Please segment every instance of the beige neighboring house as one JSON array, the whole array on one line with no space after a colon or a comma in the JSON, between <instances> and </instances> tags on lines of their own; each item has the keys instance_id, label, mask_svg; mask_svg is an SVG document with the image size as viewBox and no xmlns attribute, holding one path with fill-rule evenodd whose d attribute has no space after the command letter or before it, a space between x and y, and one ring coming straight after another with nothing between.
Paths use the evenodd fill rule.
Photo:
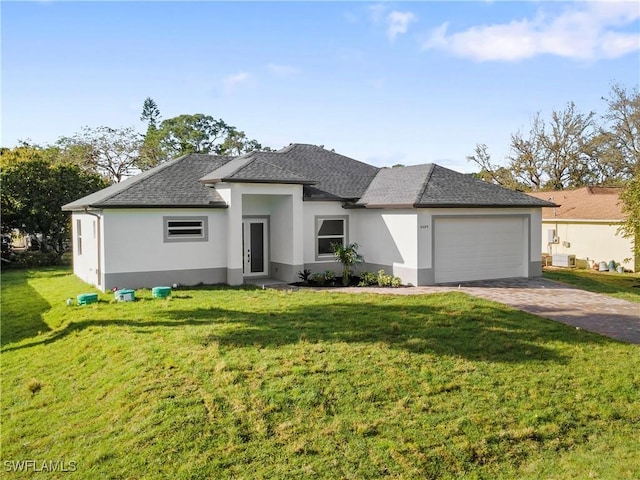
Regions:
<instances>
[{"instance_id":1,"label":"beige neighboring house","mask_svg":"<svg viewBox=\"0 0 640 480\"><path fill-rule=\"evenodd\" d=\"M634 251L634 239L624 237L618 232L621 222L625 219L619 197L622 187L584 187L576 190L530 192L531 196L556 203L559 207L543 207L542 212L542 238L543 254L554 255L563 254L574 255L579 266L591 266L595 263L614 261L621 264L626 270L640 271L639 251Z\"/></svg>"}]
</instances>

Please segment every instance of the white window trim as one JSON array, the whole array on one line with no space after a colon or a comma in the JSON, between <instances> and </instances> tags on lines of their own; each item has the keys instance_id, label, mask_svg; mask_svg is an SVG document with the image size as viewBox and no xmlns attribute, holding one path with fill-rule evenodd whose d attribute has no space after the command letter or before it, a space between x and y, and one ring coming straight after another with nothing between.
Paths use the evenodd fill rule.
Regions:
<instances>
[{"instance_id":1,"label":"white window trim","mask_svg":"<svg viewBox=\"0 0 640 480\"><path fill-rule=\"evenodd\" d=\"M82 220L78 218L77 220L76 218L76 246L77 254L78 256L82 256L83 252L82 237Z\"/></svg>"},{"instance_id":2,"label":"white window trim","mask_svg":"<svg viewBox=\"0 0 640 480\"><path fill-rule=\"evenodd\" d=\"M343 220L343 244L348 246L348 236L349 226L348 222L349 218L347 215L343 216L337 215L323 215L314 217L314 245L315 261L334 261L334 255L330 253L326 254L319 254L319 238L326 238L318 236L323 220ZM336 237L339 235L332 235L329 237Z\"/></svg>"},{"instance_id":3,"label":"white window trim","mask_svg":"<svg viewBox=\"0 0 640 480\"><path fill-rule=\"evenodd\" d=\"M163 229L164 241L165 243L188 242L204 242L208 241L208 216L163 216ZM181 235L177 236L170 236L170 229L180 229L180 227L169 227L169 222L200 222L202 227L196 227L190 226L189 229L198 228L202 229L200 234Z\"/></svg>"}]
</instances>

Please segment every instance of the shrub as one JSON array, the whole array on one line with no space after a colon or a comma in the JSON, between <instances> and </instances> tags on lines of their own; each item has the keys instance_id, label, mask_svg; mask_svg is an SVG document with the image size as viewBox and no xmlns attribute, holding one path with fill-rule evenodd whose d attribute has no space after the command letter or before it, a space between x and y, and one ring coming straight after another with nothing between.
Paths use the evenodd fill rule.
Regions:
<instances>
[{"instance_id":1,"label":"shrub","mask_svg":"<svg viewBox=\"0 0 640 480\"><path fill-rule=\"evenodd\" d=\"M54 266L67 266L71 264L71 255L66 255L60 256L53 252L31 251L25 251L23 252L16 252L11 261L2 264L2 269L24 269L45 267Z\"/></svg>"},{"instance_id":2,"label":"shrub","mask_svg":"<svg viewBox=\"0 0 640 480\"><path fill-rule=\"evenodd\" d=\"M343 285L348 286L349 284L350 278L353 273L356 266L364 261L364 257L356 251L360 246L356 243L345 245L341 243L332 243L331 245L336 261L342 264L343 268L343 275L342 279Z\"/></svg>"},{"instance_id":3,"label":"shrub","mask_svg":"<svg viewBox=\"0 0 640 480\"><path fill-rule=\"evenodd\" d=\"M391 287L396 288L401 286L401 278L386 274L384 270L379 270L377 276L377 282L379 286L384 287Z\"/></svg>"},{"instance_id":4,"label":"shrub","mask_svg":"<svg viewBox=\"0 0 640 480\"><path fill-rule=\"evenodd\" d=\"M327 271L315 273L310 276L311 281L312 281L318 285L322 286L328 284L332 284L335 279L335 273L330 270L325 270Z\"/></svg>"},{"instance_id":5,"label":"shrub","mask_svg":"<svg viewBox=\"0 0 640 480\"><path fill-rule=\"evenodd\" d=\"M374 285L378 285L378 277L376 273L370 272L363 272L360 276L360 281L358 285L358 286L363 287Z\"/></svg>"},{"instance_id":6,"label":"shrub","mask_svg":"<svg viewBox=\"0 0 640 480\"><path fill-rule=\"evenodd\" d=\"M299 271L298 273L298 277L302 280L305 285L306 285L309 283L309 279L311 275L311 271L308 269L304 269L303 271Z\"/></svg>"}]
</instances>

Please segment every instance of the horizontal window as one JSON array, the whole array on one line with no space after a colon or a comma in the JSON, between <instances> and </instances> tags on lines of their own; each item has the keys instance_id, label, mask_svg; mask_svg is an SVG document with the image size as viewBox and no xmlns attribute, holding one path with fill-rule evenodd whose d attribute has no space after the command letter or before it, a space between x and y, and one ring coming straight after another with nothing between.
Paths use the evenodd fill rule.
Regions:
<instances>
[{"instance_id":1,"label":"horizontal window","mask_svg":"<svg viewBox=\"0 0 640 480\"><path fill-rule=\"evenodd\" d=\"M208 218L204 217L163 217L164 223L164 242L208 241Z\"/></svg>"}]
</instances>

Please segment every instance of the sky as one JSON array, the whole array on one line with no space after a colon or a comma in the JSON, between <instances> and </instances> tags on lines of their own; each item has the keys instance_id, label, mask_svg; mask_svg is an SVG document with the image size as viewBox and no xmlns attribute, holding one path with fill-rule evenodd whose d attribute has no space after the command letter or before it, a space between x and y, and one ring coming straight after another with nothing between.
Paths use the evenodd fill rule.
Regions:
<instances>
[{"instance_id":1,"label":"sky","mask_svg":"<svg viewBox=\"0 0 640 480\"><path fill-rule=\"evenodd\" d=\"M572 100L580 112L604 114L612 82L631 90L640 84L640 2L533 2L494 1L334 2L201 1L193 2L145 1L78 2L49 0L28 2L1 1L1 146L14 147L20 140L45 146L88 127L133 127L143 134L147 126L139 120L144 100L149 96L158 104L163 120L182 114L202 113L224 120L266 146L278 149L293 143L313 143L376 166L409 165L432 162L464 173L479 170L466 159L480 142L486 144L495 163L505 164L512 133L527 132L537 111L547 120L553 110L562 110Z\"/></svg>"}]
</instances>

